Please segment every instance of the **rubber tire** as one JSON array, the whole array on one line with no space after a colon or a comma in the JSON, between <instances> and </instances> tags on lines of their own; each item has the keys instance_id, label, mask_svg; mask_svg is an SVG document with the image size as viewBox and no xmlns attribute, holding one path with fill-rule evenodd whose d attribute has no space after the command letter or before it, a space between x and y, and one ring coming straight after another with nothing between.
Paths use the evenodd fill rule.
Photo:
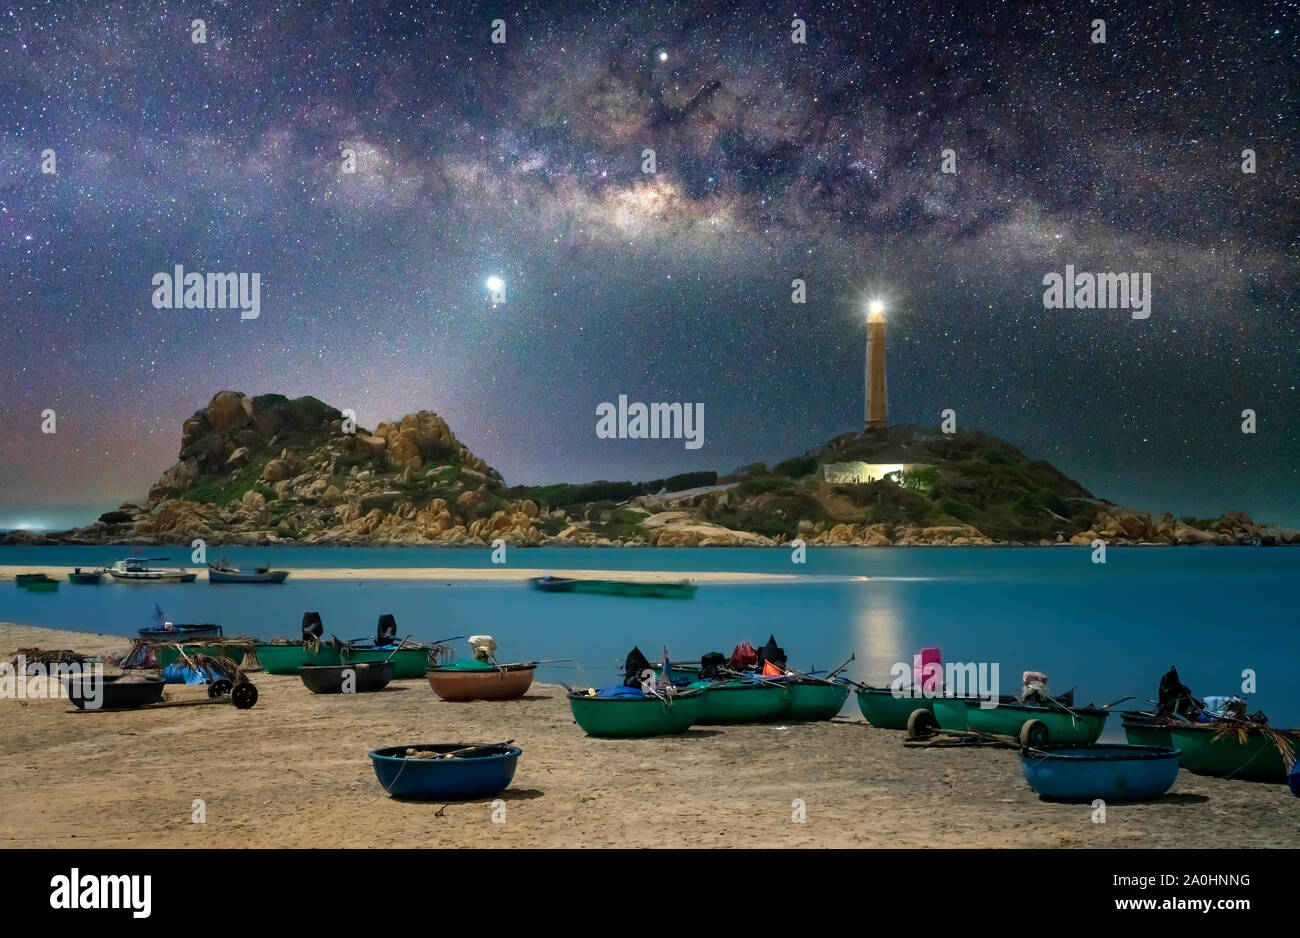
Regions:
<instances>
[{"instance_id":1,"label":"rubber tire","mask_svg":"<svg viewBox=\"0 0 1300 938\"><path fill-rule=\"evenodd\" d=\"M214 699L227 694L232 690L232 684L229 680L223 679L218 679L210 683L207 691L208 697Z\"/></svg>"},{"instance_id":2,"label":"rubber tire","mask_svg":"<svg viewBox=\"0 0 1300 938\"><path fill-rule=\"evenodd\" d=\"M250 709L256 704L259 695L255 686L251 682L243 681L234 685L230 693L231 700L235 707L242 710Z\"/></svg>"},{"instance_id":3,"label":"rubber tire","mask_svg":"<svg viewBox=\"0 0 1300 938\"><path fill-rule=\"evenodd\" d=\"M933 713L929 710L924 708L918 708L910 714L907 725L908 739L923 739L935 736L938 730L938 725Z\"/></svg>"},{"instance_id":4,"label":"rubber tire","mask_svg":"<svg viewBox=\"0 0 1300 938\"><path fill-rule=\"evenodd\" d=\"M1050 742L1049 732L1045 723L1036 719L1029 719L1023 725L1020 732L1020 742L1022 746L1031 747L1040 747Z\"/></svg>"}]
</instances>

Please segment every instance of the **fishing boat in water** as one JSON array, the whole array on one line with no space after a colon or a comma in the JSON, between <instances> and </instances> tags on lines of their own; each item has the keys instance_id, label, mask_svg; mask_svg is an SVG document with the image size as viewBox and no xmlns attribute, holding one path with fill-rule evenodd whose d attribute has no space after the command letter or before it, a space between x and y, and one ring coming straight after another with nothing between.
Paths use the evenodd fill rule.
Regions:
<instances>
[{"instance_id":1,"label":"fishing boat in water","mask_svg":"<svg viewBox=\"0 0 1300 938\"><path fill-rule=\"evenodd\" d=\"M216 564L208 564L208 579L210 583L282 583L289 576L289 571L279 570L272 570L267 567L244 569L234 567L224 558Z\"/></svg>"},{"instance_id":2,"label":"fishing boat in water","mask_svg":"<svg viewBox=\"0 0 1300 938\"><path fill-rule=\"evenodd\" d=\"M115 580L127 582L145 582L188 583L196 581L197 574L178 567L155 567L150 564L156 561L166 561L170 558L128 558L115 562L107 571Z\"/></svg>"},{"instance_id":3,"label":"fishing boat in water","mask_svg":"<svg viewBox=\"0 0 1300 938\"><path fill-rule=\"evenodd\" d=\"M97 570L86 572L77 566L68 576L69 581L74 584L85 585L98 585L102 580L103 574L103 570Z\"/></svg>"},{"instance_id":4,"label":"fishing boat in water","mask_svg":"<svg viewBox=\"0 0 1300 938\"><path fill-rule=\"evenodd\" d=\"M38 574L19 574L16 578L16 586L31 592L52 592L58 590L59 582L42 573Z\"/></svg>"},{"instance_id":5,"label":"fishing boat in water","mask_svg":"<svg viewBox=\"0 0 1300 938\"><path fill-rule=\"evenodd\" d=\"M530 579L532 587L544 592L559 593L580 593L610 595L641 598L672 598L689 599L696 593L696 586L686 581L674 582L653 582L606 580L589 580L547 576Z\"/></svg>"},{"instance_id":6,"label":"fishing boat in water","mask_svg":"<svg viewBox=\"0 0 1300 938\"><path fill-rule=\"evenodd\" d=\"M176 624L166 622L158 626L137 629L139 636L144 640L154 642L183 642L201 639L211 639L223 637L222 627L218 624L207 623L199 624Z\"/></svg>"}]
</instances>

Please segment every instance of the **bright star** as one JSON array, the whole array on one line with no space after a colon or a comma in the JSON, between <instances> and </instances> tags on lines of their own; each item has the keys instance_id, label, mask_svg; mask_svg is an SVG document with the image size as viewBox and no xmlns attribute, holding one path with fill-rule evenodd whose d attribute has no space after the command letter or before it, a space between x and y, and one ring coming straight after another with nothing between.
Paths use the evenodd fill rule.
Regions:
<instances>
[{"instance_id":1,"label":"bright star","mask_svg":"<svg viewBox=\"0 0 1300 938\"><path fill-rule=\"evenodd\" d=\"M501 277L493 275L487 278L486 283L488 290L494 293L498 293L503 289L505 285L504 281Z\"/></svg>"}]
</instances>

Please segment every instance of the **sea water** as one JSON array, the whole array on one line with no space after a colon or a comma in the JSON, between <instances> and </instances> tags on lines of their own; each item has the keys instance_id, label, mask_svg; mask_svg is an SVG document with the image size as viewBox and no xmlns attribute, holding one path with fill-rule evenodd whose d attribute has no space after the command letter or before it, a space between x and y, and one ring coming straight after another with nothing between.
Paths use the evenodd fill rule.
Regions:
<instances>
[{"instance_id":1,"label":"sea water","mask_svg":"<svg viewBox=\"0 0 1300 938\"><path fill-rule=\"evenodd\" d=\"M1093 563L1090 548L813 548L798 565L786 549L509 548L506 567L557 570L658 570L686 576L693 571L790 574L793 582L703 583L692 600L542 593L517 582L431 580L289 580L283 585L209 585L204 575L189 585L120 584L107 580L96 587L63 583L56 593L30 593L0 579L0 621L128 636L153 623L156 603L173 622L216 622L230 635L297 637L303 611L320 611L327 633L350 640L373 635L379 614L395 614L400 634L426 641L482 633L494 635L502 660L573 659L540 669L538 679L585 687L615 682L633 644L653 661L667 648L674 660L731 650L742 639L760 647L771 633L786 650L791 666L808 671L833 669L854 653L847 676L886 685L895 662L909 662L920 647L939 646L945 660L999 665L1003 693L1014 693L1025 670L1045 671L1055 693L1075 688L1077 703L1106 704L1128 695L1137 697L1116 709L1144 709L1171 664L1197 696L1240 693L1253 682L1249 710L1263 709L1274 726L1300 726L1300 548L1110 548L1104 564ZM210 559L227 554L235 565L283 568L422 568L495 569L489 548L209 548ZM102 566L130 552L122 547L0 547L0 565ZM145 554L187 563L188 550L147 547ZM1123 738L1117 718L1104 738Z\"/></svg>"}]
</instances>

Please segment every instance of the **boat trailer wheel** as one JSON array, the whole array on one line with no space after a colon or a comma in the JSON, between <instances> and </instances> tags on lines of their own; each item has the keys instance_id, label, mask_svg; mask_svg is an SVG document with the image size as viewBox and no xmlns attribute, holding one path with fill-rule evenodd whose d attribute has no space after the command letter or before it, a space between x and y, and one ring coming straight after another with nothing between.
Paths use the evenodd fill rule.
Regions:
<instances>
[{"instance_id":1,"label":"boat trailer wheel","mask_svg":"<svg viewBox=\"0 0 1300 938\"><path fill-rule=\"evenodd\" d=\"M236 708L243 710L250 709L256 704L259 695L255 685L247 681L241 681L233 686L230 692L232 702Z\"/></svg>"},{"instance_id":2,"label":"boat trailer wheel","mask_svg":"<svg viewBox=\"0 0 1300 938\"><path fill-rule=\"evenodd\" d=\"M231 681L224 679L218 679L211 682L208 687L207 692L209 698L214 699L230 693L233 685Z\"/></svg>"},{"instance_id":3,"label":"boat trailer wheel","mask_svg":"<svg viewBox=\"0 0 1300 938\"><path fill-rule=\"evenodd\" d=\"M1046 724L1039 720L1029 719L1023 725L1020 732L1020 741L1023 746L1038 747L1048 744L1049 740L1049 732Z\"/></svg>"},{"instance_id":4,"label":"boat trailer wheel","mask_svg":"<svg viewBox=\"0 0 1300 938\"><path fill-rule=\"evenodd\" d=\"M923 739L935 735L938 729L937 721L932 712L923 708L918 708L912 712L909 717L907 727L908 737L912 739Z\"/></svg>"}]
</instances>

